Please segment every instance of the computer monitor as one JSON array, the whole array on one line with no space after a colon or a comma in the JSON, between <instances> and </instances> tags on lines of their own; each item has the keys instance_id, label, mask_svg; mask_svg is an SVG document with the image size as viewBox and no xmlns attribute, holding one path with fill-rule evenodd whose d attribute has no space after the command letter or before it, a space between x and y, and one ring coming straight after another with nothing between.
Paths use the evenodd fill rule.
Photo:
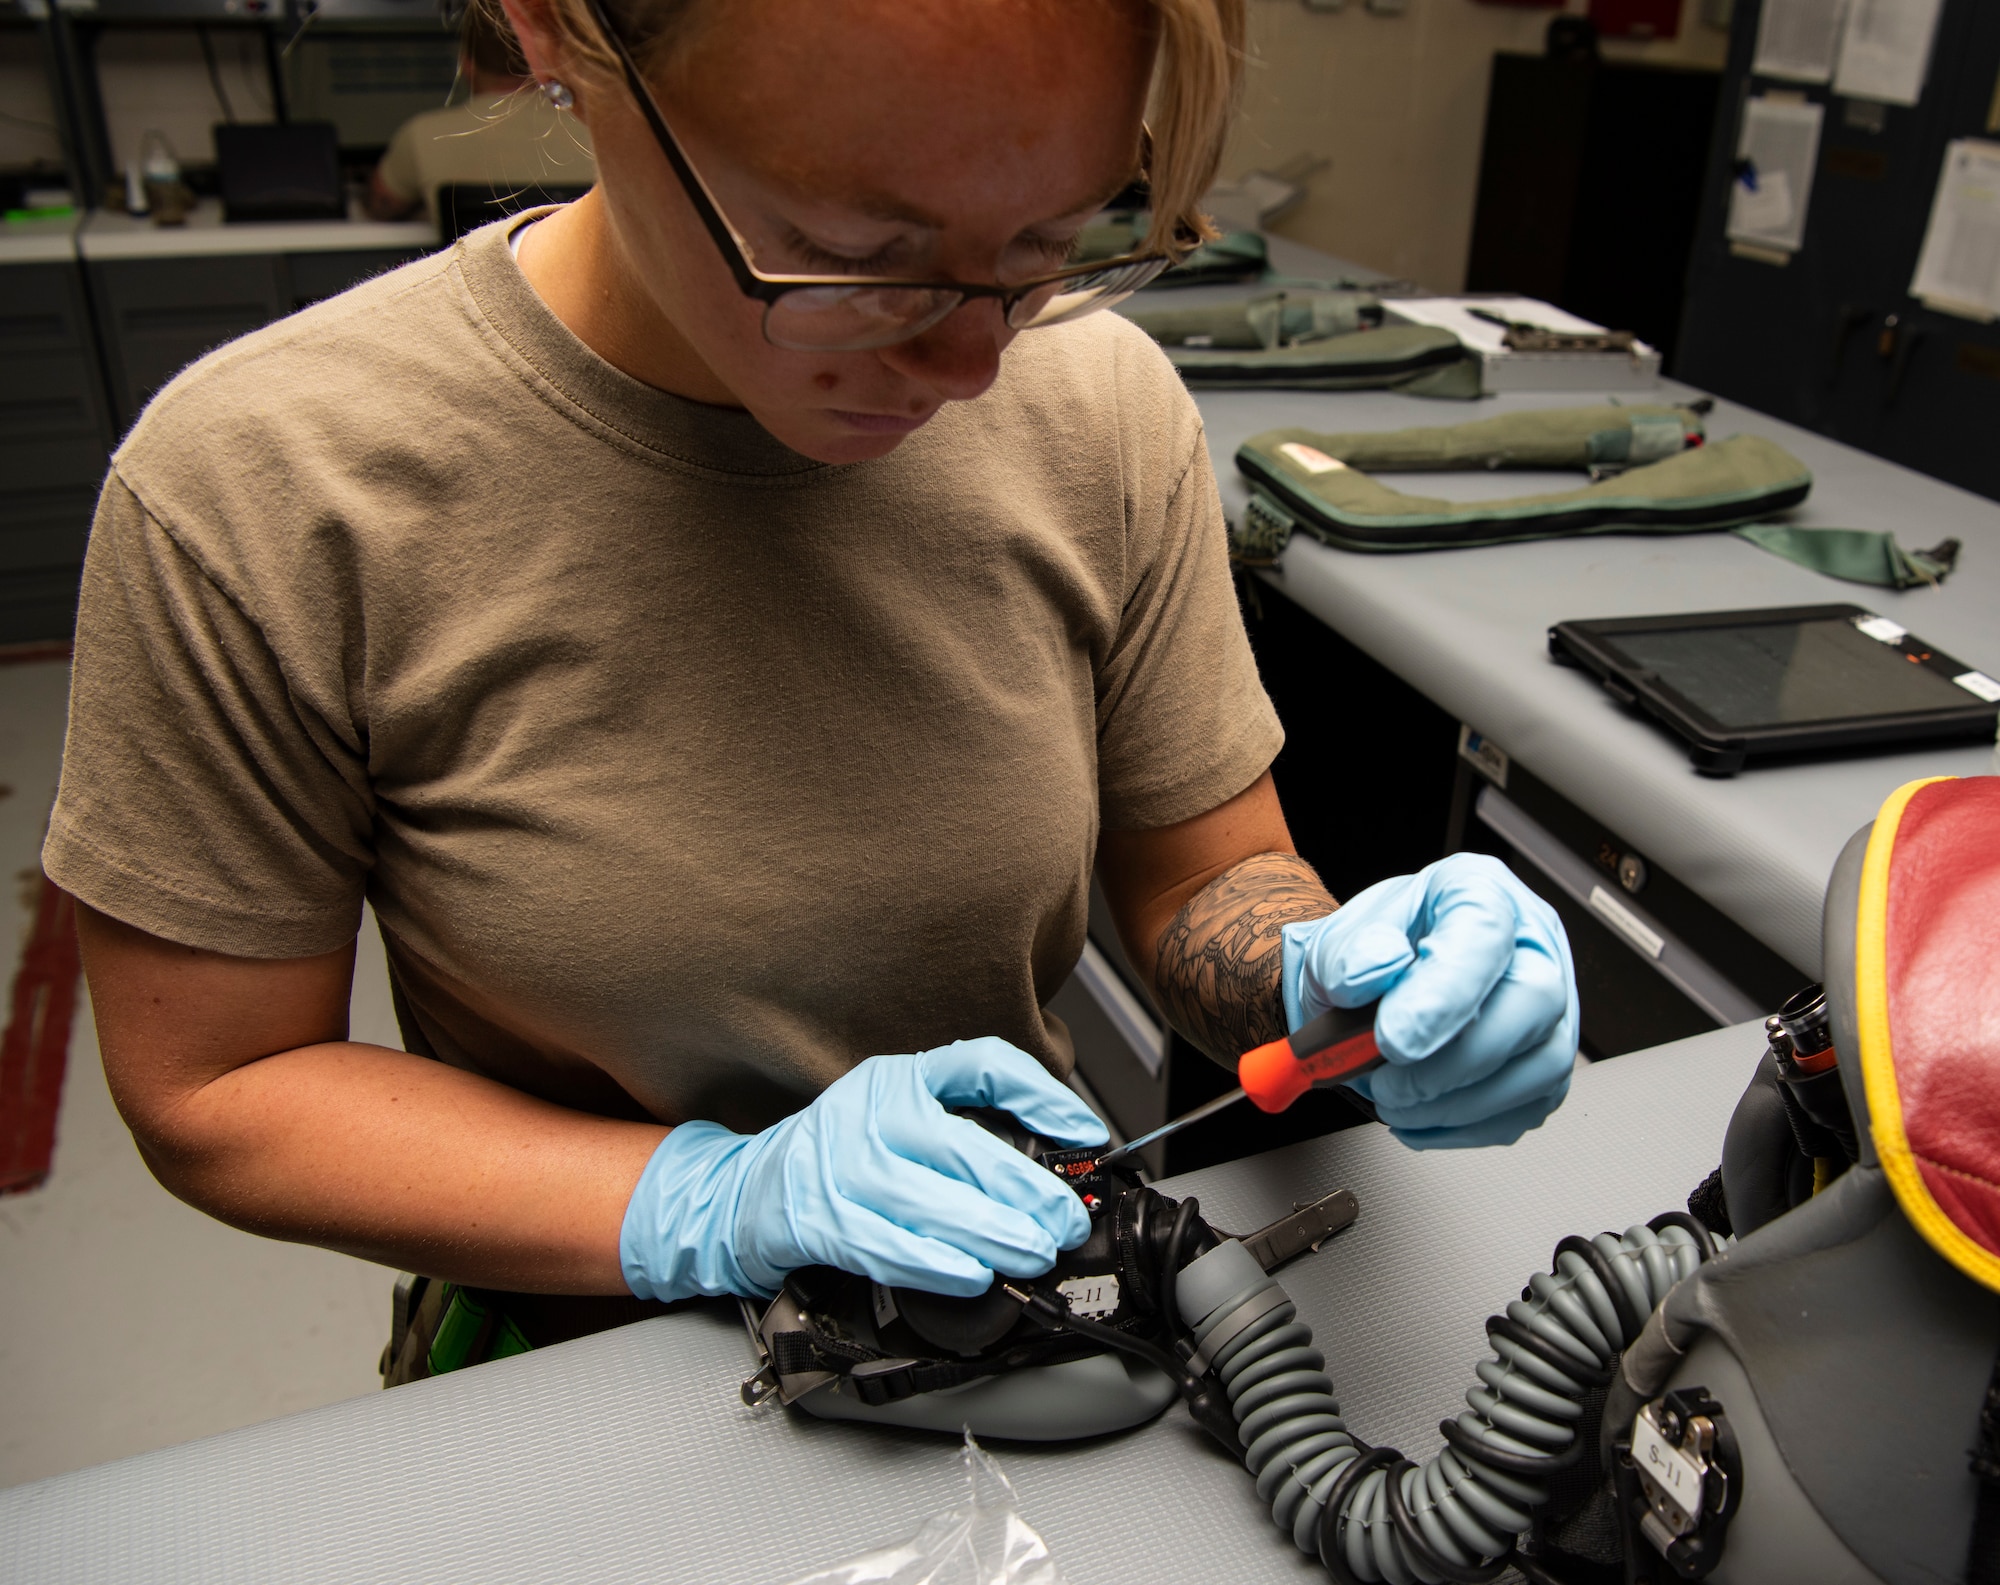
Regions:
<instances>
[{"instance_id":1,"label":"computer monitor","mask_svg":"<svg viewBox=\"0 0 2000 1585\"><path fill-rule=\"evenodd\" d=\"M289 124L227 124L214 127L219 187L227 221L319 219L345 218L346 208L336 129L331 122L296 122Z\"/></svg>"}]
</instances>

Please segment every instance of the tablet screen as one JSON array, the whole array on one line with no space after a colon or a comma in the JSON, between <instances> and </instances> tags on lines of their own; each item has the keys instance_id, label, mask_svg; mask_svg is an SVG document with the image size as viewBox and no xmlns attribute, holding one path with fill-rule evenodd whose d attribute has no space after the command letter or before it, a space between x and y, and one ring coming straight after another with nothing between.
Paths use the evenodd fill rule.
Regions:
<instances>
[{"instance_id":1,"label":"tablet screen","mask_svg":"<svg viewBox=\"0 0 2000 1585\"><path fill-rule=\"evenodd\" d=\"M1804 621L1607 634L1600 641L1622 653L1633 666L1652 672L1692 706L1726 729L1737 730L1963 706L1972 698L1946 677L1901 651L1864 635L1845 617Z\"/></svg>"}]
</instances>

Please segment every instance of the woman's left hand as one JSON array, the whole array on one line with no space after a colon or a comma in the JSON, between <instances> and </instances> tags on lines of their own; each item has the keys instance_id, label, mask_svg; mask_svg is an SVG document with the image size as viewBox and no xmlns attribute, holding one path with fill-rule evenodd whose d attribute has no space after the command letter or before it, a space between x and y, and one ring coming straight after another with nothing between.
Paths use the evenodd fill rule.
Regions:
<instances>
[{"instance_id":1,"label":"woman's left hand","mask_svg":"<svg viewBox=\"0 0 2000 1585\"><path fill-rule=\"evenodd\" d=\"M1329 916L1283 927L1283 989L1288 1026L1295 1029L1332 1007L1356 1007L1380 998L1375 1029L1386 1064L1353 1083L1403 1142L1417 1149L1511 1143L1553 1111L1565 1096L1578 1046L1578 1002L1569 944L1555 911L1493 857L1457 853L1409 876L1379 882Z\"/></svg>"}]
</instances>

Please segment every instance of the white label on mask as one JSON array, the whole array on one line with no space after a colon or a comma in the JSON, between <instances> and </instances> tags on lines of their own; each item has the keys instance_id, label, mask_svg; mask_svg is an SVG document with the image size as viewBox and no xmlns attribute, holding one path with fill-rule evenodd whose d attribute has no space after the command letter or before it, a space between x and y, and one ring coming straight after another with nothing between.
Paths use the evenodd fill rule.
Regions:
<instances>
[{"instance_id":1,"label":"white label on mask","mask_svg":"<svg viewBox=\"0 0 2000 1585\"><path fill-rule=\"evenodd\" d=\"M1652 1483L1692 1520L1699 1520L1703 1506L1703 1478L1700 1468L1679 1449L1671 1445L1652 1424L1644 1412L1634 1419L1631 1455L1633 1462L1651 1479Z\"/></svg>"},{"instance_id":2,"label":"white label on mask","mask_svg":"<svg viewBox=\"0 0 2000 1585\"><path fill-rule=\"evenodd\" d=\"M1294 442L1282 444L1278 449L1285 456L1309 472L1315 474L1345 469L1346 464L1309 445Z\"/></svg>"},{"instance_id":3,"label":"white label on mask","mask_svg":"<svg viewBox=\"0 0 2000 1585\"><path fill-rule=\"evenodd\" d=\"M1120 1285L1116 1275L1109 1274L1100 1276L1071 1277L1057 1284L1057 1292L1065 1298L1073 1314L1085 1319L1104 1319L1114 1314L1119 1306Z\"/></svg>"},{"instance_id":4,"label":"white label on mask","mask_svg":"<svg viewBox=\"0 0 2000 1585\"><path fill-rule=\"evenodd\" d=\"M1974 670L1963 673L1953 678L1955 684L1988 703L2000 702L2000 682L1982 672Z\"/></svg>"}]
</instances>

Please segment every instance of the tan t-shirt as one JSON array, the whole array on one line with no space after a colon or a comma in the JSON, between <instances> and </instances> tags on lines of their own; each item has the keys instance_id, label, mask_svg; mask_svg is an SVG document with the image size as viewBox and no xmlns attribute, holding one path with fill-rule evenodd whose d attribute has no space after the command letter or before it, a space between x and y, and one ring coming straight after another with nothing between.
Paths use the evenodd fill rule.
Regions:
<instances>
[{"instance_id":1,"label":"tan t-shirt","mask_svg":"<svg viewBox=\"0 0 2000 1585\"><path fill-rule=\"evenodd\" d=\"M64 776L44 855L49 875L92 906L162 937L241 956L309 956L352 939L364 894L379 914L415 1047L533 1093L602 1113L766 1126L865 1057L995 1033L1066 1072L1066 1038L1041 1009L1080 957L1098 828L1163 826L1211 809L1254 781L1282 742L1234 604L1221 512L1196 411L1147 336L1111 313L1019 338L986 396L947 408L885 459L826 467L789 452L744 413L687 402L625 378L576 341L533 294L497 227L212 353L166 388L115 455L86 560Z\"/></svg>"},{"instance_id":2,"label":"tan t-shirt","mask_svg":"<svg viewBox=\"0 0 2000 1585\"><path fill-rule=\"evenodd\" d=\"M406 201L419 198L434 213L439 186L450 184L506 186L590 186L595 180L594 158L587 129L571 115L557 110L532 88L513 93L476 95L464 102L415 115L396 129L376 171L387 190Z\"/></svg>"}]
</instances>

